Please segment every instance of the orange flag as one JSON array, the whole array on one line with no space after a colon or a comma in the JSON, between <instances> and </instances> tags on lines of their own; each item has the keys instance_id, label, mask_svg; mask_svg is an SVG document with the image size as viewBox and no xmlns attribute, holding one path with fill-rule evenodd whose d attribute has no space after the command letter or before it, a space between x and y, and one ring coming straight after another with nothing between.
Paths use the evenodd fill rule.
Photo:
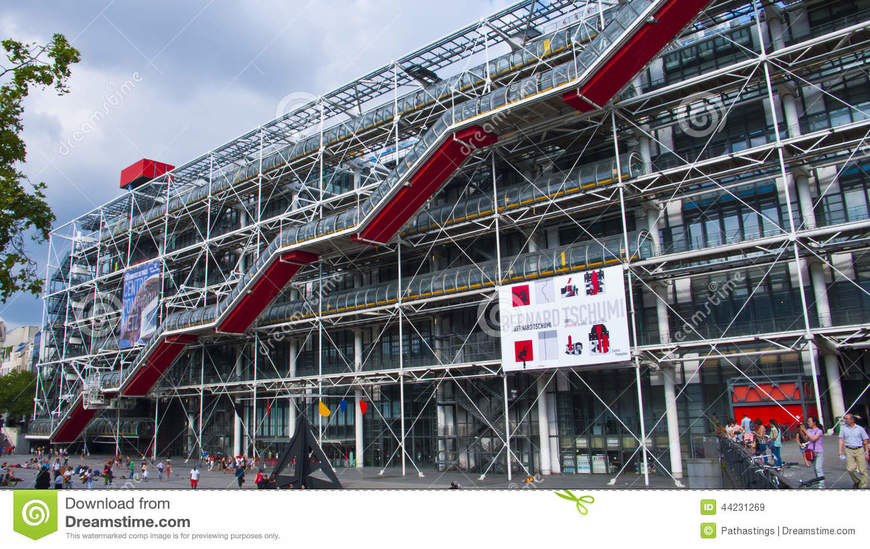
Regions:
<instances>
[{"instance_id":1,"label":"orange flag","mask_svg":"<svg viewBox=\"0 0 870 549\"><path fill-rule=\"evenodd\" d=\"M321 401L319 401L319 414L324 417L329 417L331 413L328 407Z\"/></svg>"}]
</instances>

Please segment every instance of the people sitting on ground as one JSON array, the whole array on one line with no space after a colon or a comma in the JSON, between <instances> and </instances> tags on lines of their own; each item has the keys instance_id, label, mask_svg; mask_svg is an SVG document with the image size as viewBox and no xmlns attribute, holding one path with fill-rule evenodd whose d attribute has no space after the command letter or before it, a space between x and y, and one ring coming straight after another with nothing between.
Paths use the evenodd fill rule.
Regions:
<instances>
[{"instance_id":1,"label":"people sitting on ground","mask_svg":"<svg viewBox=\"0 0 870 549\"><path fill-rule=\"evenodd\" d=\"M258 489L262 489L266 488L266 478L264 474L264 470L260 469L257 473L255 479L255 483Z\"/></svg>"}]
</instances>

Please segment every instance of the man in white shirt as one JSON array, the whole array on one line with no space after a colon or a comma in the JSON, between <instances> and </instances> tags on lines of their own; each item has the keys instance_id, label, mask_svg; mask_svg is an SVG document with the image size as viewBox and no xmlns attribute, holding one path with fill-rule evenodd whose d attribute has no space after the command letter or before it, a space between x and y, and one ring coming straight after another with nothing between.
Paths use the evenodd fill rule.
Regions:
<instances>
[{"instance_id":1,"label":"man in white shirt","mask_svg":"<svg viewBox=\"0 0 870 549\"><path fill-rule=\"evenodd\" d=\"M197 489L198 482L200 473L198 467L196 464L190 472L190 484L192 489Z\"/></svg>"},{"instance_id":2,"label":"man in white shirt","mask_svg":"<svg viewBox=\"0 0 870 549\"><path fill-rule=\"evenodd\" d=\"M853 488L866 488L868 480L865 466L870 459L870 438L863 427L855 423L855 417L851 414L846 414L843 418L844 422L840 429L839 446L840 457L845 457L848 471L853 480Z\"/></svg>"}]
</instances>

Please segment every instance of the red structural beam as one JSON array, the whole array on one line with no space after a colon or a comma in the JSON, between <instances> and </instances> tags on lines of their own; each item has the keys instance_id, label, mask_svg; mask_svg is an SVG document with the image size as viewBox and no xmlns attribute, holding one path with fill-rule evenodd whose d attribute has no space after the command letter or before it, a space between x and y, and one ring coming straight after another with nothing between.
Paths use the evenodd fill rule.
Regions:
<instances>
[{"instance_id":1,"label":"red structural beam","mask_svg":"<svg viewBox=\"0 0 870 549\"><path fill-rule=\"evenodd\" d=\"M581 112L588 112L604 105L621 89L693 19L697 16L710 0L670 0L624 45L580 89L563 94L564 101Z\"/></svg>"},{"instance_id":2,"label":"red structural beam","mask_svg":"<svg viewBox=\"0 0 870 549\"><path fill-rule=\"evenodd\" d=\"M440 187L476 149L492 145L499 139L496 135L485 130L480 126L473 126L457 132L446 140L418 170L410 179L408 185L404 186L375 217L375 218L351 239L372 244L385 243L397 232L428 198L432 196Z\"/></svg>"},{"instance_id":3,"label":"red structural beam","mask_svg":"<svg viewBox=\"0 0 870 549\"><path fill-rule=\"evenodd\" d=\"M95 415L97 411L96 409L85 409L83 405L83 401L80 397L73 406L72 410L60 426L56 433L51 438L51 442L58 443L70 443L75 441Z\"/></svg>"},{"instance_id":4,"label":"red structural beam","mask_svg":"<svg viewBox=\"0 0 870 549\"><path fill-rule=\"evenodd\" d=\"M302 266L317 261L318 255L298 250L282 254L278 260L270 263L254 284L233 307L216 329L217 332L236 333L243 333L284 287Z\"/></svg>"},{"instance_id":5,"label":"red structural beam","mask_svg":"<svg viewBox=\"0 0 870 549\"><path fill-rule=\"evenodd\" d=\"M143 396L150 390L160 377L189 343L197 342L198 336L188 334L165 336L143 360L142 364L130 382L122 388L121 394L125 396Z\"/></svg>"}]
</instances>

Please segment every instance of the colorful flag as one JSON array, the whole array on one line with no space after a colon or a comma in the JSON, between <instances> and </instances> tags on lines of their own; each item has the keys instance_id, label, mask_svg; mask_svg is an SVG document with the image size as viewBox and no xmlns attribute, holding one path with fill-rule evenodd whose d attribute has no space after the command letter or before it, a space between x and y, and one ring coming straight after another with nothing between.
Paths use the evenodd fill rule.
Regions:
<instances>
[{"instance_id":1,"label":"colorful flag","mask_svg":"<svg viewBox=\"0 0 870 549\"><path fill-rule=\"evenodd\" d=\"M324 417L329 417L331 413L328 407L321 401L319 401L319 414Z\"/></svg>"}]
</instances>

